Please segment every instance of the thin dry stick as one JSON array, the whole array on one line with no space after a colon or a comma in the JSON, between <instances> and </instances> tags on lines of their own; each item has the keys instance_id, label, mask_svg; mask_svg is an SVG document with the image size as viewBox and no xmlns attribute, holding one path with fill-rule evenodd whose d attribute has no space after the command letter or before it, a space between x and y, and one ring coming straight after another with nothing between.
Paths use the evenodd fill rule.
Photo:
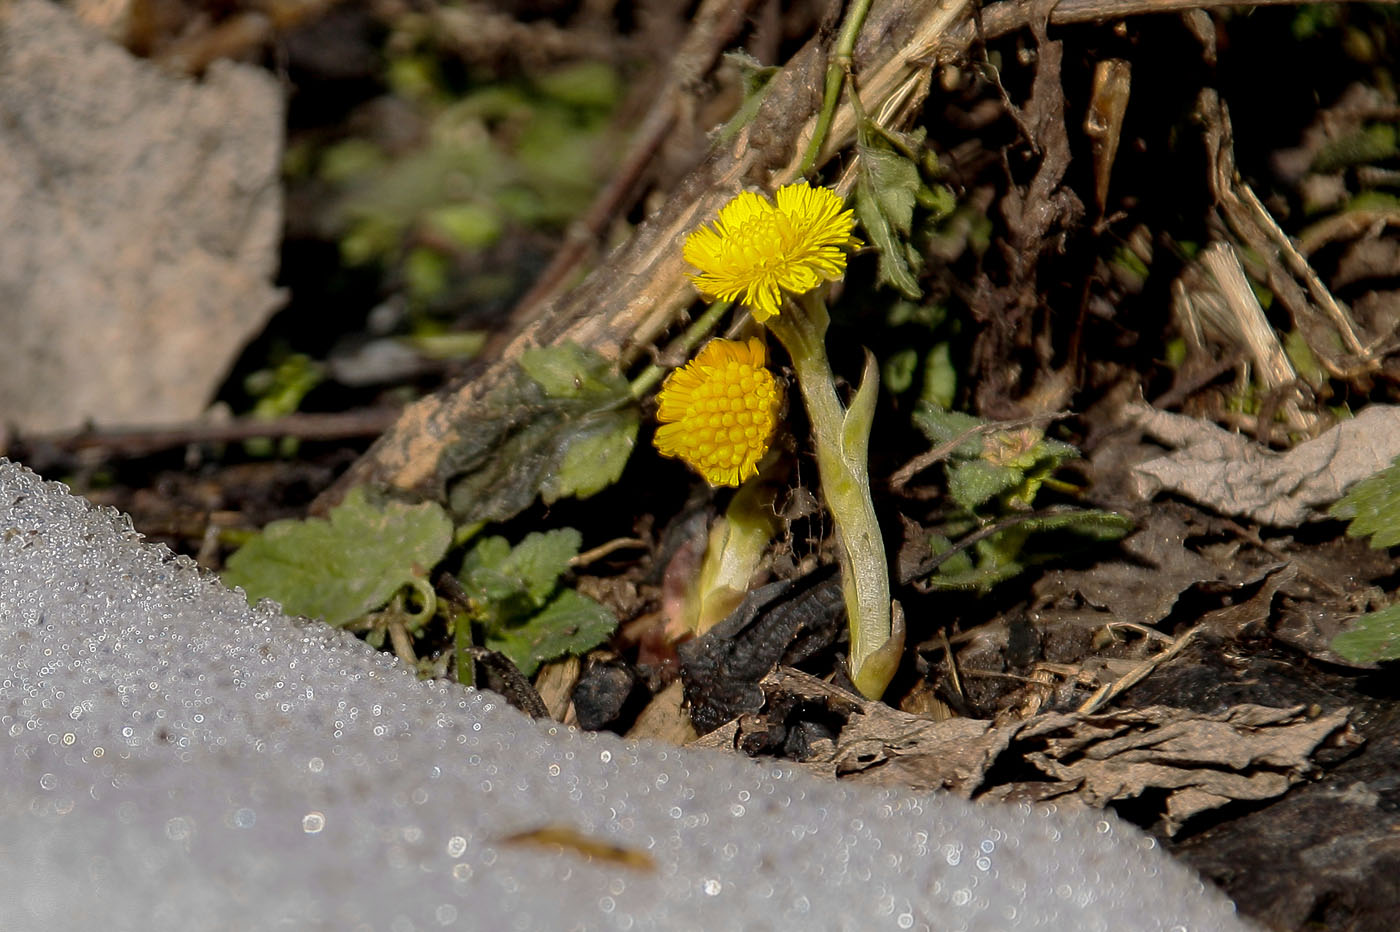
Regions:
<instances>
[{"instance_id":1,"label":"thin dry stick","mask_svg":"<svg viewBox=\"0 0 1400 932\"><path fill-rule=\"evenodd\" d=\"M1135 622L1120 622L1109 622L1104 626L1111 632L1121 629L1131 631L1140 635L1145 638L1155 640L1170 645L1175 644L1175 639L1157 630Z\"/></svg>"},{"instance_id":2,"label":"thin dry stick","mask_svg":"<svg viewBox=\"0 0 1400 932\"><path fill-rule=\"evenodd\" d=\"M1036 426L1069 416L1069 410L1051 413L1033 415L1021 418L987 423L968 428L953 438L912 459L891 476L889 483L894 490L900 490L918 473L943 460L963 444L974 437L1032 426Z\"/></svg>"},{"instance_id":3,"label":"thin dry stick","mask_svg":"<svg viewBox=\"0 0 1400 932\"><path fill-rule=\"evenodd\" d=\"M1214 89L1205 89L1199 95L1198 110L1206 121L1205 141L1212 161L1211 184L1217 194L1225 221L1240 239L1268 262L1270 268L1269 283L1301 328L1316 314L1308 298L1322 308L1337 333L1362 366L1373 367L1380 363L1368 356L1348 312L1341 307L1291 240L1267 211L1249 186L1239 178L1234 156L1233 134L1228 108ZM1329 366L1330 361L1322 353L1320 361ZM1299 279L1307 286L1308 295L1298 283ZM1283 259L1283 268L1276 259Z\"/></svg>"},{"instance_id":4,"label":"thin dry stick","mask_svg":"<svg viewBox=\"0 0 1400 932\"><path fill-rule=\"evenodd\" d=\"M640 538L632 537L623 537L614 539L591 549L578 554L567 562L569 566L575 568L588 565L618 550L625 549L644 549L649 546L648 542Z\"/></svg>"},{"instance_id":5,"label":"thin dry stick","mask_svg":"<svg viewBox=\"0 0 1400 932\"><path fill-rule=\"evenodd\" d=\"M1101 687L1077 709L1079 714L1091 714L1103 705L1135 685L1163 664L1180 654L1193 639L1198 629L1192 628L1184 634L1168 649L1144 661L1118 680Z\"/></svg>"},{"instance_id":6,"label":"thin dry stick","mask_svg":"<svg viewBox=\"0 0 1400 932\"><path fill-rule=\"evenodd\" d=\"M412 668L416 668L418 660L412 644L412 639L402 621L395 619L388 622L387 629L395 655L405 664Z\"/></svg>"},{"instance_id":7,"label":"thin dry stick","mask_svg":"<svg viewBox=\"0 0 1400 932\"><path fill-rule=\"evenodd\" d=\"M251 439L292 437L308 441L333 441L376 436L396 422L403 409L392 407L376 407L333 413L302 413L271 419L245 418L222 423L189 423L157 428L104 427L57 433L15 434L1 452L19 459L55 453L75 454L91 451L107 457L136 457L190 445L246 441Z\"/></svg>"},{"instance_id":8,"label":"thin dry stick","mask_svg":"<svg viewBox=\"0 0 1400 932\"><path fill-rule=\"evenodd\" d=\"M1316 303L1323 309L1353 353L1368 364L1379 365L1379 360L1372 359L1358 337L1351 316L1339 303L1304 256L1267 210L1249 185L1240 182L1237 187L1237 195L1269 238L1273 242L1292 273L1304 282Z\"/></svg>"},{"instance_id":9,"label":"thin dry stick","mask_svg":"<svg viewBox=\"0 0 1400 932\"><path fill-rule=\"evenodd\" d=\"M966 698L959 672L957 659L952 649L952 645L946 629L940 631L941 641L948 667L951 687L958 698Z\"/></svg>"}]
</instances>

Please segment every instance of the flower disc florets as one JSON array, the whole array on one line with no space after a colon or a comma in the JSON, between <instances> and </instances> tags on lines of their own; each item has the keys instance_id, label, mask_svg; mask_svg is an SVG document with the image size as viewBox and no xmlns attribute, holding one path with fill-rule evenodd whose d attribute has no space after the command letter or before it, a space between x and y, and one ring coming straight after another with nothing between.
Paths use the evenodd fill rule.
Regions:
<instances>
[{"instance_id":1,"label":"flower disc florets","mask_svg":"<svg viewBox=\"0 0 1400 932\"><path fill-rule=\"evenodd\" d=\"M767 366L766 348L760 340L750 338L747 342L712 339L689 364L670 373L659 394L657 418L661 422L653 443L663 455L681 458L715 486L736 486L757 472L759 462L768 449L775 428L782 399L781 388Z\"/></svg>"},{"instance_id":2,"label":"flower disc florets","mask_svg":"<svg viewBox=\"0 0 1400 932\"><path fill-rule=\"evenodd\" d=\"M751 308L755 319L761 322L779 313L784 292L802 295L826 281L841 279L846 267L846 250L861 244L851 234L855 217L835 192L826 188L813 188L804 182L781 187L776 194L776 204L756 193L743 191L720 210L713 226L703 226L691 233L684 246L684 258L700 271L692 277L698 289L709 300L737 300Z\"/></svg>"}]
</instances>

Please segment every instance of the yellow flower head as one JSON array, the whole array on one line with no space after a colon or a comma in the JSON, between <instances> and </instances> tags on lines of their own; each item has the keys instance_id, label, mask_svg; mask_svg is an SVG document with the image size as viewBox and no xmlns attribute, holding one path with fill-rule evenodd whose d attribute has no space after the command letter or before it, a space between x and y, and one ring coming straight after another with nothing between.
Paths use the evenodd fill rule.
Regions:
<instances>
[{"instance_id":1,"label":"yellow flower head","mask_svg":"<svg viewBox=\"0 0 1400 932\"><path fill-rule=\"evenodd\" d=\"M709 300L738 300L751 308L755 319L761 322L779 313L783 291L800 295L844 275L847 249L861 244L851 233L855 219L836 192L801 182L778 189L775 204L759 194L744 191L722 208L713 226L701 226L687 238L683 251L685 259L700 271L692 277L699 291Z\"/></svg>"},{"instance_id":2,"label":"yellow flower head","mask_svg":"<svg viewBox=\"0 0 1400 932\"><path fill-rule=\"evenodd\" d=\"M758 463L768 448L775 429L782 398L781 388L767 366L766 348L760 340L750 338L747 342L712 339L689 364L670 373L658 396L658 428L653 442L663 455L682 459L713 485L737 486L758 471Z\"/></svg>"}]
</instances>

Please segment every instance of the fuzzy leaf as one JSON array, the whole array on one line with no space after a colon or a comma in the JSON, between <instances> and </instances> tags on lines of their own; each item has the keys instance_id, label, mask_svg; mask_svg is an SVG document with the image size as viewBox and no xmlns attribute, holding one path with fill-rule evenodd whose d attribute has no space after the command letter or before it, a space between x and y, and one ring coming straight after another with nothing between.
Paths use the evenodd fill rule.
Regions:
<instances>
[{"instance_id":1,"label":"fuzzy leaf","mask_svg":"<svg viewBox=\"0 0 1400 932\"><path fill-rule=\"evenodd\" d=\"M485 646L506 655L526 677L533 676L541 663L569 654L582 654L606 640L617 626L617 620L607 608L573 590L567 589L561 592L540 611L519 624L499 625L486 633Z\"/></svg>"},{"instance_id":2,"label":"fuzzy leaf","mask_svg":"<svg viewBox=\"0 0 1400 932\"><path fill-rule=\"evenodd\" d=\"M1392 465L1355 484L1329 509L1330 516L1351 521L1346 533L1350 537L1371 537L1370 545L1377 549L1400 545L1400 458Z\"/></svg>"},{"instance_id":3,"label":"fuzzy leaf","mask_svg":"<svg viewBox=\"0 0 1400 932\"><path fill-rule=\"evenodd\" d=\"M426 576L446 553L452 541L452 524L443 509L434 503L411 505L395 502L370 504L363 488L356 488L325 518L274 521L229 558L223 576L225 584L242 587L251 602L265 597L275 600L289 613L323 619L333 625L342 625L384 605L400 588Z\"/></svg>"},{"instance_id":4,"label":"fuzzy leaf","mask_svg":"<svg viewBox=\"0 0 1400 932\"><path fill-rule=\"evenodd\" d=\"M1022 471L1008 466L998 466L977 458L960 463L949 468L949 494L958 505L969 511L974 511L1001 493L1009 491L1021 483L1023 476Z\"/></svg>"},{"instance_id":5,"label":"fuzzy leaf","mask_svg":"<svg viewBox=\"0 0 1400 932\"><path fill-rule=\"evenodd\" d=\"M934 446L940 446L985 423L982 419L966 413L944 409L924 401L917 406L912 416L913 423L929 440ZM952 455L965 458L981 456L984 445L982 435L974 433L958 445Z\"/></svg>"},{"instance_id":6,"label":"fuzzy leaf","mask_svg":"<svg viewBox=\"0 0 1400 932\"><path fill-rule=\"evenodd\" d=\"M530 349L521 354L520 366L545 392L548 397L558 399L577 399L612 400L624 397L627 390L627 384L602 357L571 342L560 345Z\"/></svg>"},{"instance_id":7,"label":"fuzzy leaf","mask_svg":"<svg viewBox=\"0 0 1400 932\"><path fill-rule=\"evenodd\" d=\"M879 279L912 299L921 296L922 291L915 276L913 257L905 242L912 228L913 212L922 183L917 164L872 138L872 134L862 128L857 144L858 160L858 178L856 188L855 213L879 254Z\"/></svg>"},{"instance_id":8,"label":"fuzzy leaf","mask_svg":"<svg viewBox=\"0 0 1400 932\"><path fill-rule=\"evenodd\" d=\"M556 471L545 478L541 485L541 497L547 505L569 495L586 498L609 486L619 479L629 459L640 423L639 413L634 406L597 413L582 423L567 439L561 461Z\"/></svg>"},{"instance_id":9,"label":"fuzzy leaf","mask_svg":"<svg viewBox=\"0 0 1400 932\"><path fill-rule=\"evenodd\" d=\"M1360 616L1351 630L1336 635L1331 642L1331 649L1347 660L1356 663L1372 663L1380 661L1400 659L1400 602L1383 609Z\"/></svg>"}]
</instances>

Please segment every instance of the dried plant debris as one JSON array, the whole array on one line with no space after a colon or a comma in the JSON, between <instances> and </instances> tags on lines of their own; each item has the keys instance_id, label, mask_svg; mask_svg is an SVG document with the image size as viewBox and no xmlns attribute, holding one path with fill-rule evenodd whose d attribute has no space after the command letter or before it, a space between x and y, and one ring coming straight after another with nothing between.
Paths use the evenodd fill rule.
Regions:
<instances>
[{"instance_id":1,"label":"dried plant debris","mask_svg":"<svg viewBox=\"0 0 1400 932\"><path fill-rule=\"evenodd\" d=\"M1100 625L1113 621L1153 625L1169 617L1182 594L1195 587L1214 586L1233 590L1256 582L1280 565L1278 559L1270 558L1265 562L1239 558L1237 552L1217 561L1187 544L1189 538L1204 536L1213 530L1187 508L1167 507L1153 509L1143 520L1142 528L1121 542L1121 549L1127 559L1103 562L1084 570L1055 570L1047 573L1034 583L1035 610L1065 609L1067 598L1085 607L1089 623Z\"/></svg>"},{"instance_id":2,"label":"dried plant debris","mask_svg":"<svg viewBox=\"0 0 1400 932\"><path fill-rule=\"evenodd\" d=\"M857 782L951 791L967 798L1069 802L1095 807L1128 800L1156 803L1162 829L1173 835L1192 817L1236 801L1256 801L1278 797L1317 768L1311 757L1325 744L1355 747L1360 741L1348 722L1349 707L1320 713L1301 706L1280 709L1244 703L1212 714L1159 706L1094 714L1046 713L1005 725L967 719L933 721L869 702L796 671L782 669L762 680L764 706L702 739L702 746L748 748L756 737L792 736L799 726L790 713L801 708L807 720L825 722L834 735L808 742L804 768Z\"/></svg>"},{"instance_id":3,"label":"dried plant debris","mask_svg":"<svg viewBox=\"0 0 1400 932\"><path fill-rule=\"evenodd\" d=\"M1109 627L1189 623L1221 642L1269 635L1285 645L1328 664L1374 669L1373 658L1361 659L1336 650L1332 641L1356 614L1374 606L1382 593L1374 583L1395 572L1390 558L1354 540L1301 544L1287 537L1266 541L1228 520L1209 517L1184 504L1168 503L1150 510L1140 530L1122 543L1123 559L1103 561L1089 568L1048 572L1034 583L1028 612L1040 627L1045 659L1068 663L1084 662L1087 641Z\"/></svg>"},{"instance_id":4,"label":"dried plant debris","mask_svg":"<svg viewBox=\"0 0 1400 932\"><path fill-rule=\"evenodd\" d=\"M1239 904L1251 903L1250 914L1270 929L1346 929L1355 932L1390 932L1400 905L1400 835L1395 830L1395 813L1400 804L1400 735L1394 710L1369 719L1361 717L1359 727L1367 742L1364 751L1338 763L1321 779L1299 787L1271 806L1210 828L1171 847L1173 853L1226 890Z\"/></svg>"},{"instance_id":5,"label":"dried plant debris","mask_svg":"<svg viewBox=\"0 0 1400 932\"><path fill-rule=\"evenodd\" d=\"M844 609L840 581L828 568L796 583L779 581L752 591L729 617L702 636L680 646L681 671L692 722L703 735L742 714L759 710L765 702L759 682L779 664L796 664L824 650L835 641L844 623Z\"/></svg>"},{"instance_id":6,"label":"dried plant debris","mask_svg":"<svg viewBox=\"0 0 1400 932\"><path fill-rule=\"evenodd\" d=\"M1053 713L1030 720L1016 732L1027 761L1061 784L1054 789L1035 782L1007 784L982 794L990 798L1061 799L1069 795L1090 806L1101 807L1115 801L1137 798L1150 790L1165 793L1162 828L1173 835L1192 817L1235 801L1256 801L1278 797L1316 768L1309 757L1325 742L1359 743L1347 721L1348 707L1313 716L1302 705L1284 709L1242 704L1219 713L1201 714L1163 706L1082 716Z\"/></svg>"},{"instance_id":7,"label":"dried plant debris","mask_svg":"<svg viewBox=\"0 0 1400 932\"><path fill-rule=\"evenodd\" d=\"M1400 406L1373 405L1316 437L1281 454L1208 422L1139 405L1129 405L1126 411L1147 434L1177 450L1134 467L1139 494L1146 500L1161 491L1175 492L1226 515L1245 516L1266 524L1288 527L1325 517L1322 508L1337 500L1348 487L1387 466L1400 452Z\"/></svg>"}]
</instances>

